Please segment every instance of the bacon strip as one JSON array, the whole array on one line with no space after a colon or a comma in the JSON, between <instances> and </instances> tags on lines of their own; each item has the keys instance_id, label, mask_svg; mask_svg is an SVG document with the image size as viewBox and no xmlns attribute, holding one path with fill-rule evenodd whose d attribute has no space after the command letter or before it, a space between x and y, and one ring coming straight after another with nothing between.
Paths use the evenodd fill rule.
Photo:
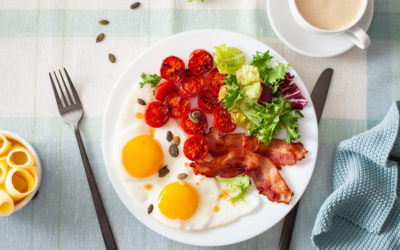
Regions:
<instances>
[{"instance_id":1,"label":"bacon strip","mask_svg":"<svg viewBox=\"0 0 400 250\"><path fill-rule=\"evenodd\" d=\"M253 178L254 183L260 194L265 195L270 201L287 204L291 201L293 194L279 173L278 169L274 163L267 157L259 155L250 151L242 149L236 149L223 156L216 158L210 162L206 162L202 160L198 160L197 162L193 162L189 165L193 168L195 174L201 174L207 177L213 177L218 176L226 178L234 177L243 174Z\"/></svg>"},{"instance_id":2,"label":"bacon strip","mask_svg":"<svg viewBox=\"0 0 400 250\"><path fill-rule=\"evenodd\" d=\"M293 142L288 145L282 140L276 139L267 146L261 143L259 143L257 138L246 136L242 133L230 134L222 134L212 126L209 133L205 135L209 143L209 152L214 157L222 156L236 149L245 149L269 158L280 169L281 166L290 165L294 165L299 160L305 158L305 154L308 152L300 142Z\"/></svg>"}]
</instances>

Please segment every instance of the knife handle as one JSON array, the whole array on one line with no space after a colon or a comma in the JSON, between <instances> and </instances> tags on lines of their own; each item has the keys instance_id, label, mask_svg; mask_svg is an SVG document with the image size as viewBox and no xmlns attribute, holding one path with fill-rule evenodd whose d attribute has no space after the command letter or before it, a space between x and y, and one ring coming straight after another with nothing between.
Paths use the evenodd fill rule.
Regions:
<instances>
[{"instance_id":1,"label":"knife handle","mask_svg":"<svg viewBox=\"0 0 400 250\"><path fill-rule=\"evenodd\" d=\"M279 245L279 250L289 250L291 240L294 227L297 213L299 203L299 201L287 215L285 220Z\"/></svg>"}]
</instances>

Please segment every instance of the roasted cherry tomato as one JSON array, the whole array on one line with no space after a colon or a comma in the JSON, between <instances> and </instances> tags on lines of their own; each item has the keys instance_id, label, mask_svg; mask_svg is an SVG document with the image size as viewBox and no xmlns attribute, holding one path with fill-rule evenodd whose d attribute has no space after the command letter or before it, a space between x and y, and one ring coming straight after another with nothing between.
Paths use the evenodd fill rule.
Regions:
<instances>
[{"instance_id":1,"label":"roasted cherry tomato","mask_svg":"<svg viewBox=\"0 0 400 250\"><path fill-rule=\"evenodd\" d=\"M219 102L218 97L214 96L210 90L208 89L200 92L198 98L198 104L201 110L208 114L212 114L215 108L216 109L220 104L220 100Z\"/></svg>"},{"instance_id":2,"label":"roasted cherry tomato","mask_svg":"<svg viewBox=\"0 0 400 250\"><path fill-rule=\"evenodd\" d=\"M215 109L213 113L213 117L212 122L216 129L223 133L228 133L233 132L236 128L236 124L233 123L232 120L231 116L228 110L224 107L219 107Z\"/></svg>"},{"instance_id":3,"label":"roasted cherry tomato","mask_svg":"<svg viewBox=\"0 0 400 250\"><path fill-rule=\"evenodd\" d=\"M208 127L208 124L206 116L200 109L196 108L197 109L192 109L190 110L182 116L180 120L181 126L184 132L191 135L203 135L206 131ZM189 113L191 113L195 111L200 111L201 113L202 114L198 117L198 123L194 123L189 117Z\"/></svg>"},{"instance_id":4,"label":"roasted cherry tomato","mask_svg":"<svg viewBox=\"0 0 400 250\"><path fill-rule=\"evenodd\" d=\"M203 90L205 86L205 79L201 76L197 76L190 71L191 70L186 70L184 76L184 78L182 82L180 82L179 86L181 93L182 94L187 97L192 97L196 96L199 92Z\"/></svg>"},{"instance_id":5,"label":"roasted cherry tomato","mask_svg":"<svg viewBox=\"0 0 400 250\"><path fill-rule=\"evenodd\" d=\"M170 56L163 60L162 65L160 71L161 77L173 83L175 83L180 82L183 78L184 77L185 65L183 61L179 58L175 56Z\"/></svg>"},{"instance_id":6,"label":"roasted cherry tomato","mask_svg":"<svg viewBox=\"0 0 400 250\"><path fill-rule=\"evenodd\" d=\"M225 85L223 82L222 84L222 82L227 75L228 74L220 74L217 68L216 68L208 75L207 80L207 85L210 90L214 96L218 96L219 92L221 87Z\"/></svg>"},{"instance_id":7,"label":"roasted cherry tomato","mask_svg":"<svg viewBox=\"0 0 400 250\"><path fill-rule=\"evenodd\" d=\"M191 72L195 74L196 75L203 75L211 70L213 66L213 58L210 53L202 49L199 49L194 51L190 54L188 66Z\"/></svg>"},{"instance_id":8,"label":"roasted cherry tomato","mask_svg":"<svg viewBox=\"0 0 400 250\"><path fill-rule=\"evenodd\" d=\"M167 107L169 116L174 119L178 119L180 118L190 109L191 105L190 99L181 95L182 94L175 93L171 93L165 98L164 102Z\"/></svg>"},{"instance_id":9,"label":"roasted cherry tomato","mask_svg":"<svg viewBox=\"0 0 400 250\"><path fill-rule=\"evenodd\" d=\"M164 103L160 102L152 102L150 103L149 103L145 110L144 117L146 124L150 126L150 127L157 128L161 127L167 122L169 118L167 110L167 107Z\"/></svg>"},{"instance_id":10,"label":"roasted cherry tomato","mask_svg":"<svg viewBox=\"0 0 400 250\"><path fill-rule=\"evenodd\" d=\"M199 159L204 159L207 155L209 151L209 145L207 140L204 136L200 135L193 135L185 141L183 150L185 155L189 160L194 161L198 160Z\"/></svg>"},{"instance_id":11,"label":"roasted cherry tomato","mask_svg":"<svg viewBox=\"0 0 400 250\"><path fill-rule=\"evenodd\" d=\"M156 99L160 101L164 101L164 100L169 94L174 93L179 93L179 89L178 88L174 83L170 82L167 81L162 83L156 87L154 95Z\"/></svg>"}]
</instances>

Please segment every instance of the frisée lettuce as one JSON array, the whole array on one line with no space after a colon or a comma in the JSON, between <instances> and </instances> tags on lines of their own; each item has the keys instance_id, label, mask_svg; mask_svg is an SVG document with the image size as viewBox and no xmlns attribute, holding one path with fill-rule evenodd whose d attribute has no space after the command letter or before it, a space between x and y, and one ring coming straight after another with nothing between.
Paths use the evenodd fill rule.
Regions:
<instances>
[{"instance_id":1,"label":"fris\u00e9e lettuce","mask_svg":"<svg viewBox=\"0 0 400 250\"><path fill-rule=\"evenodd\" d=\"M282 82L285 78L286 72L289 65L288 64L278 63L278 65L274 67L270 67L270 62L273 57L269 55L269 51L262 53L257 51L249 65L257 67L260 74L261 81L270 88L272 95L276 92Z\"/></svg>"},{"instance_id":2,"label":"fris\u00e9e lettuce","mask_svg":"<svg viewBox=\"0 0 400 250\"><path fill-rule=\"evenodd\" d=\"M253 124L253 128L249 129L250 135L258 138L258 140L266 145L268 145L270 141L272 141L277 133L284 127L286 128L287 132L287 136L284 141L289 144L292 140L296 140L300 139L301 133L298 132L298 126L297 122L300 117L304 117L299 110L295 110L291 107L291 103L287 100L283 100L281 96L280 96L277 101L269 103L264 103L267 105L264 107L258 104L253 104L252 107L255 112L254 114L260 122L257 124Z\"/></svg>"},{"instance_id":3,"label":"fris\u00e9e lettuce","mask_svg":"<svg viewBox=\"0 0 400 250\"><path fill-rule=\"evenodd\" d=\"M229 110L230 110L242 99L244 95L237 82L236 76L232 75L228 75L222 82L226 84L227 85L225 89L227 93L224 97L225 107ZM221 89L224 88L223 86Z\"/></svg>"},{"instance_id":4,"label":"fris\u00e9e lettuce","mask_svg":"<svg viewBox=\"0 0 400 250\"><path fill-rule=\"evenodd\" d=\"M152 74L147 74L143 73L140 75L142 79L142 82L139 83L141 89L147 83L149 83L153 89L153 94L155 90L155 89L158 85L161 79L162 78L158 75L156 74L150 75Z\"/></svg>"}]
</instances>

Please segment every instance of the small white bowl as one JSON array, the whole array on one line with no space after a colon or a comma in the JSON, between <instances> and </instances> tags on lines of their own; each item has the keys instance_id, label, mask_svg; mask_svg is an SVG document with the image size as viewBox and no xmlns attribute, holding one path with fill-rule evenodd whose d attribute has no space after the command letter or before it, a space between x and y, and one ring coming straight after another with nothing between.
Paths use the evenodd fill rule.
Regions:
<instances>
[{"instance_id":1,"label":"small white bowl","mask_svg":"<svg viewBox=\"0 0 400 250\"><path fill-rule=\"evenodd\" d=\"M31 153L35 161L35 167L37 167L39 173L38 174L38 184L32 193L31 193L22 200L18 202L18 204L14 206L14 213L21 209L27 204L31 201L38 191L42 178L42 172L41 163L39 157L33 147L24 139L20 136L14 133L8 131L2 130L0 130L0 134L2 134L8 138L12 139L19 142L20 143Z\"/></svg>"}]
</instances>

